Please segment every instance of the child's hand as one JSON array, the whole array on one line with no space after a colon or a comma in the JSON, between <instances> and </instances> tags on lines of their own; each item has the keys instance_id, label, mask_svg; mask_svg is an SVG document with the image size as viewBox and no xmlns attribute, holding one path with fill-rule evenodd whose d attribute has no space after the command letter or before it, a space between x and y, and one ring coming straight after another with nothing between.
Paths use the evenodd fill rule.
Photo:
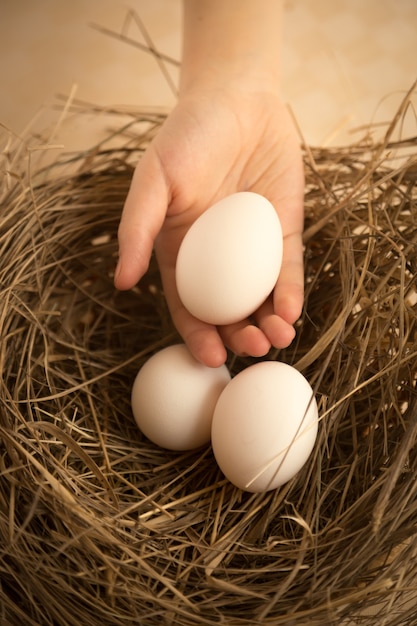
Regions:
<instances>
[{"instance_id":1,"label":"child's hand","mask_svg":"<svg viewBox=\"0 0 417 626\"><path fill-rule=\"evenodd\" d=\"M236 354L265 355L272 345L279 348L288 346L295 334L293 325L300 315L303 302L303 255L302 246L304 178L300 147L291 117L279 98L272 93L230 91L226 89L193 93L181 98L137 166L123 212L119 228L120 256L114 283L120 289L130 289L146 272L154 243L167 301L174 323L190 350L197 359L209 366L218 366L226 360L225 344ZM232 193L243 190L254 191L267 197L276 208L282 224L284 239L284 253L281 273L273 294L249 320L221 327L211 326L193 317L181 304L175 285L175 266L178 249L186 232L195 219L215 202Z\"/></svg>"}]
</instances>

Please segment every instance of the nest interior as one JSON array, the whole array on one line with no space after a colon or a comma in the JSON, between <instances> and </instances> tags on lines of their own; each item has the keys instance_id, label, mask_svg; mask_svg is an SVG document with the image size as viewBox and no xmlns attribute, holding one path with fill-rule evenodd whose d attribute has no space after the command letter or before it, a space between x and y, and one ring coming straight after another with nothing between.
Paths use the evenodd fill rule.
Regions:
<instances>
[{"instance_id":1,"label":"nest interior","mask_svg":"<svg viewBox=\"0 0 417 626\"><path fill-rule=\"evenodd\" d=\"M58 166L34 171L25 141L3 151L0 220L0 554L0 623L25 626L201 625L310 624L415 624L417 588L417 411L416 388L417 336L417 138L400 138L401 118L410 107L410 92L380 141L368 133L347 148L306 148L305 308L290 348L267 355L298 367L314 387L320 411L320 431L313 453L301 472L282 488L263 494L248 494L235 488L219 473L210 447L186 453L172 453L151 444L137 429L130 410L130 387L139 368L153 352L178 340L167 310L155 260L139 286L126 294L115 291L113 283L119 217L135 163L164 118L150 113L137 116L125 146L111 149L104 144L85 154L62 157ZM234 374L253 361L230 356L228 364Z\"/></svg>"}]
</instances>

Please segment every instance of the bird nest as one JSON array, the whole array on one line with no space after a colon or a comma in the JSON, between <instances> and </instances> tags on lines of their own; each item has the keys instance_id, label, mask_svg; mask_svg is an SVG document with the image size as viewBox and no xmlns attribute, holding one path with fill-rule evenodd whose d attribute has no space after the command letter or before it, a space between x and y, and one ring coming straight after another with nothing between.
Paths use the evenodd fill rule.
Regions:
<instances>
[{"instance_id":1,"label":"bird nest","mask_svg":"<svg viewBox=\"0 0 417 626\"><path fill-rule=\"evenodd\" d=\"M416 388L417 338L417 140L400 138L401 122L413 98L410 92L379 140L369 131L349 146L338 148L305 148L306 190L305 260L306 288L305 306L292 346L267 356L292 364L304 374L315 389L320 415L319 435L313 453L300 473L282 488L262 494L249 494L234 487L220 474L210 447L183 453L164 451L146 440L136 427L130 408L130 387L139 368L156 351L178 339L167 310L155 260L137 288L121 293L113 288L118 222L135 163L164 118L151 112L138 115L121 145L110 148L105 142L86 153L62 156L54 167L36 168L33 163L33 143L14 140L3 153L0 222L0 537L0 623L13 626L107 626L124 625L227 626L354 624L415 625L417 588L417 411ZM253 361L230 355L228 364L234 374Z\"/></svg>"}]
</instances>

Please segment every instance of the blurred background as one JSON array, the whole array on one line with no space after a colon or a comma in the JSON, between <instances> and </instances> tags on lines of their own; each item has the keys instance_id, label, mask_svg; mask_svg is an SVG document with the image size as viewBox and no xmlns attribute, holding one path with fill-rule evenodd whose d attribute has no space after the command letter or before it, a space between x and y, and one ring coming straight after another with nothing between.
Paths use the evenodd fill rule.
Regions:
<instances>
[{"instance_id":1,"label":"blurred background","mask_svg":"<svg viewBox=\"0 0 417 626\"><path fill-rule=\"evenodd\" d=\"M70 0L0 0L0 75L1 79L0 122L16 133L22 133L28 124L36 128L56 125L64 99L76 98L101 107L119 108L171 107L176 100L154 57L138 47L149 37L160 52L179 60L180 50L181 0ZM293 111L306 141L311 145L344 145L357 137L353 130L370 122L384 122L392 117L405 93L417 77L417 1L410 0L287 0L283 55L283 92ZM68 115L59 127L58 140L69 149L82 149L94 142L103 129L105 120L96 113L89 121ZM412 110L407 118L415 135L415 116ZM175 82L177 70L173 64L170 74Z\"/></svg>"}]
</instances>

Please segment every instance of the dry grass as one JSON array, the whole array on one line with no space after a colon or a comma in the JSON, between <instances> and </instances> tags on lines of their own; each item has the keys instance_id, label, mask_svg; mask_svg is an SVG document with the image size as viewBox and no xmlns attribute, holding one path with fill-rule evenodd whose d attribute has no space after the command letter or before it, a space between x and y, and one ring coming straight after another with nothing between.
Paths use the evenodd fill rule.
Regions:
<instances>
[{"instance_id":1,"label":"dry grass","mask_svg":"<svg viewBox=\"0 0 417 626\"><path fill-rule=\"evenodd\" d=\"M3 149L0 221L0 553L0 622L6 626L226 625L230 626L342 624L415 625L417 609L405 600L417 597L417 376L417 138L400 139L401 121L413 102L409 93L381 141L372 141L369 133L352 146L335 149L306 149L306 302L295 343L288 349L268 356L297 365L316 389L321 417L319 437L313 455L299 475L281 489L261 495L242 493L221 476L209 448L179 455L156 448L138 432L130 411L130 386L139 367L156 350L177 339L168 316L155 262L140 287L126 294L113 290L117 224L135 162L164 117L149 113L127 133L121 149L98 146L88 154L68 156L47 171L33 168L30 148L14 139ZM234 373L251 361L231 357L229 363Z\"/></svg>"}]
</instances>

